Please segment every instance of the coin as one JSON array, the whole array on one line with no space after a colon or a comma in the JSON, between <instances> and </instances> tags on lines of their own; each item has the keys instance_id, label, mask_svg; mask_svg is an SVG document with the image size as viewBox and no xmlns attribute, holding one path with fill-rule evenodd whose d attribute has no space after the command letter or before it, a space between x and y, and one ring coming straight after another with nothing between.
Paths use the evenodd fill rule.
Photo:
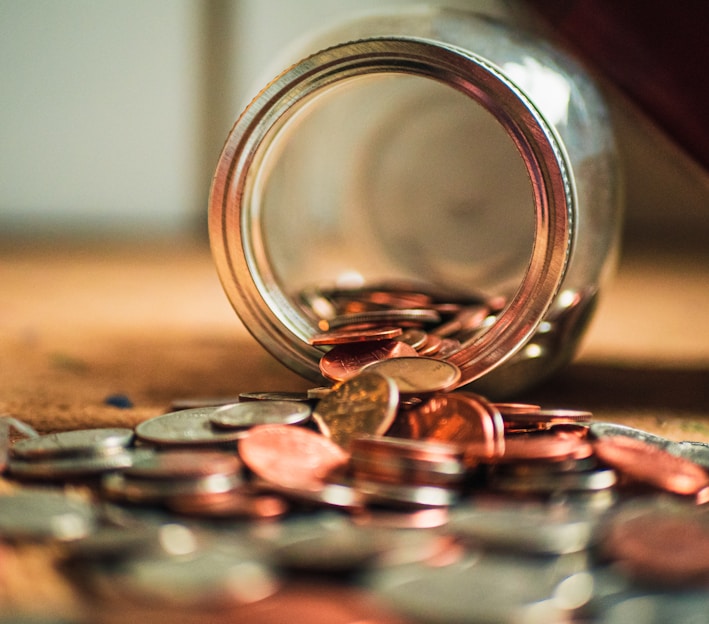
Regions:
<instances>
[{"instance_id":1,"label":"coin","mask_svg":"<svg viewBox=\"0 0 709 624\"><path fill-rule=\"evenodd\" d=\"M391 359L383 359L366 366L365 371L378 373L394 380L401 394L429 394L454 388L461 377L461 371L455 364L437 359L425 357L398 357Z\"/></svg>"},{"instance_id":2,"label":"coin","mask_svg":"<svg viewBox=\"0 0 709 624\"><path fill-rule=\"evenodd\" d=\"M438 323L440 320L440 315L434 310L422 308L403 309L399 308L391 308L393 309L375 310L359 313L338 315L327 322L327 327L329 330L341 328L356 324L371 323L386 324L392 326L402 326L410 322L425 324Z\"/></svg>"},{"instance_id":3,"label":"coin","mask_svg":"<svg viewBox=\"0 0 709 624\"><path fill-rule=\"evenodd\" d=\"M46 540L69 541L83 538L93 531L97 521L95 509L90 503L54 491L30 488L26 488L21 490L0 496L0 536L10 540Z\"/></svg>"},{"instance_id":4,"label":"coin","mask_svg":"<svg viewBox=\"0 0 709 624\"><path fill-rule=\"evenodd\" d=\"M128 428L97 428L63 431L21 440L13 445L12 452L14 456L26 459L54 458L71 455L82 455L99 454L123 449L131 443L134 435L133 430Z\"/></svg>"},{"instance_id":5,"label":"coin","mask_svg":"<svg viewBox=\"0 0 709 624\"><path fill-rule=\"evenodd\" d=\"M328 332L316 334L309 339L309 344L316 346L324 346L383 340L388 340L396 338L403 334L401 327L378 327L374 327L361 329L341 330L332 330Z\"/></svg>"},{"instance_id":6,"label":"coin","mask_svg":"<svg viewBox=\"0 0 709 624\"><path fill-rule=\"evenodd\" d=\"M364 497L366 502L373 504L413 509L437 507L448 507L454 504L459 498L459 493L455 490L444 487L424 485L395 484L359 478L355 478L354 483L355 487Z\"/></svg>"},{"instance_id":7,"label":"coin","mask_svg":"<svg viewBox=\"0 0 709 624\"><path fill-rule=\"evenodd\" d=\"M261 425L248 430L238 444L239 454L242 460L255 475L268 482L288 488L308 489L319 490L327 475L335 469L345 465L349 457L338 445L321 435L307 429L283 425Z\"/></svg>"},{"instance_id":8,"label":"coin","mask_svg":"<svg viewBox=\"0 0 709 624\"><path fill-rule=\"evenodd\" d=\"M244 435L244 430L218 430L211 426L210 418L219 407L213 406L183 410L166 414L149 419L138 424L135 429L136 436L144 441L159 445L173 446L184 445L212 445L235 441Z\"/></svg>"},{"instance_id":9,"label":"coin","mask_svg":"<svg viewBox=\"0 0 709 624\"><path fill-rule=\"evenodd\" d=\"M124 476L136 479L169 480L190 479L219 474L239 475L243 466L236 455L216 451L196 450L170 450L170 451L150 453L135 462L123 471Z\"/></svg>"},{"instance_id":10,"label":"coin","mask_svg":"<svg viewBox=\"0 0 709 624\"><path fill-rule=\"evenodd\" d=\"M242 481L239 476L232 474L212 474L197 478L183 479L157 479L133 478L119 472L104 475L101 486L102 493L109 498L116 501L134 503L165 503L173 499L179 498L193 500L198 500L232 491L241 486Z\"/></svg>"},{"instance_id":11,"label":"coin","mask_svg":"<svg viewBox=\"0 0 709 624\"><path fill-rule=\"evenodd\" d=\"M601 461L615 469L626 477L634 481L650 485L675 494L694 495L709 486L709 476L705 470L693 462L674 455L651 443L638 439L617 435L598 439L593 442L594 452Z\"/></svg>"},{"instance_id":12,"label":"coin","mask_svg":"<svg viewBox=\"0 0 709 624\"><path fill-rule=\"evenodd\" d=\"M498 457L503 453L505 443L504 428L500 415L487 401L469 393L456 392L436 394L424 403L407 411L401 418L399 428L407 431L409 437L416 439L433 440L461 445L465 450L465 460L468 465Z\"/></svg>"},{"instance_id":13,"label":"coin","mask_svg":"<svg viewBox=\"0 0 709 624\"><path fill-rule=\"evenodd\" d=\"M239 401L234 401L233 403L253 401L281 401L304 402L308 402L311 398L305 392L291 391L252 391L250 392L243 392L239 394Z\"/></svg>"},{"instance_id":14,"label":"coin","mask_svg":"<svg viewBox=\"0 0 709 624\"><path fill-rule=\"evenodd\" d=\"M282 400L250 401L222 407L216 410L210 417L211 424L222 429L243 429L262 424L277 424L290 425L301 424L307 421L311 415L311 409L308 403Z\"/></svg>"},{"instance_id":15,"label":"coin","mask_svg":"<svg viewBox=\"0 0 709 624\"><path fill-rule=\"evenodd\" d=\"M602 422L593 422L589 427L589 435L593 438L601 439L613 436L622 436L635 439L651 444L660 448L664 448L671 444L670 440L661 436L636 428L616 423Z\"/></svg>"},{"instance_id":16,"label":"coin","mask_svg":"<svg viewBox=\"0 0 709 624\"><path fill-rule=\"evenodd\" d=\"M124 469L132 465L135 460L136 452L125 450L106 455L70 457L60 457L52 459L34 460L11 459L8 465L8 470L12 476L20 479L63 480L91 477L115 470Z\"/></svg>"},{"instance_id":17,"label":"coin","mask_svg":"<svg viewBox=\"0 0 709 624\"><path fill-rule=\"evenodd\" d=\"M394 358L418 356L416 350L405 343L395 340L337 345L322 356L319 365L320 370L325 378L335 381L344 381L360 373L365 366L383 360Z\"/></svg>"},{"instance_id":18,"label":"coin","mask_svg":"<svg viewBox=\"0 0 709 624\"><path fill-rule=\"evenodd\" d=\"M195 499L177 497L166 501L167 507L177 513L202 518L240 518L257 520L281 517L288 511L288 506L283 499L275 496L261 495L249 495L237 490L233 490L207 497Z\"/></svg>"},{"instance_id":19,"label":"coin","mask_svg":"<svg viewBox=\"0 0 709 624\"><path fill-rule=\"evenodd\" d=\"M344 381L318 403L313 414L313 418L323 435L348 450L352 438L366 434L382 435L389 429L395 417L398 404L398 389L391 379L378 374L365 372Z\"/></svg>"}]
</instances>

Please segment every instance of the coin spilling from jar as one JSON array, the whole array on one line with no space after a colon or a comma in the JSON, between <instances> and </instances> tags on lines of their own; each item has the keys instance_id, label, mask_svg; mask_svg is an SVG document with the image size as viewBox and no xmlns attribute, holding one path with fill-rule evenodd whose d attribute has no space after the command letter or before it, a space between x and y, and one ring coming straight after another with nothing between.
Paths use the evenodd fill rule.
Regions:
<instances>
[{"instance_id":1,"label":"coin spilling from jar","mask_svg":"<svg viewBox=\"0 0 709 624\"><path fill-rule=\"evenodd\" d=\"M427 348L473 328L461 317L425 330L433 315L412 314L414 298L403 297L398 320L390 314L370 314L369 305L391 295L372 290L363 304L346 295L346 305L312 341L326 347L321 367L333 384L301 393L250 391L229 399L177 400L173 410L140 423L135 429L89 429L39 436L14 419L12 425L26 437L7 447L4 475L16 488L0 498L0 537L10 543L53 543L77 590L95 605L130 601L186 610L226 609L256 621L313 621L311 611L292 612L293 591L317 593L322 584L367 594L379 607L376 622L657 622L647 614L682 612L686 621L705 616L709 598L709 445L690 441L675 442L631 427L596 421L590 412L519 403L500 403L458 388L459 370ZM486 319L486 315L466 307L465 318ZM78 484L86 485L88 494L76 500ZM264 608L273 618L255 618Z\"/></svg>"}]
</instances>

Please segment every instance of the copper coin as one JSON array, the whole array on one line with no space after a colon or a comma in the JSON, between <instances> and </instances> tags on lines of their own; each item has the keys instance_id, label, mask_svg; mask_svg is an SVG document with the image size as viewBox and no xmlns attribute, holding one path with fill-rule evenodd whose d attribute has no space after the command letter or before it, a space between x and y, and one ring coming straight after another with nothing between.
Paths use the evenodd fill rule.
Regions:
<instances>
[{"instance_id":1,"label":"copper coin","mask_svg":"<svg viewBox=\"0 0 709 624\"><path fill-rule=\"evenodd\" d=\"M328 332L320 333L313 336L309 339L309 343L314 346L324 346L393 339L399 337L404 333L402 327L374 327L363 329L352 329L332 330Z\"/></svg>"},{"instance_id":2,"label":"copper coin","mask_svg":"<svg viewBox=\"0 0 709 624\"><path fill-rule=\"evenodd\" d=\"M204 518L239 518L260 519L273 518L282 516L288 511L288 506L281 498L267 495L248 495L243 492L236 490L214 494L208 497L192 499L188 498L175 498L167 501L167 506L176 513Z\"/></svg>"},{"instance_id":3,"label":"copper coin","mask_svg":"<svg viewBox=\"0 0 709 624\"><path fill-rule=\"evenodd\" d=\"M417 357L417 351L406 344L396 340L381 341L337 345L322 356L319 366L323 376L331 380L338 381L346 380L360 373L365 366L387 359L403 357Z\"/></svg>"},{"instance_id":4,"label":"copper coin","mask_svg":"<svg viewBox=\"0 0 709 624\"><path fill-rule=\"evenodd\" d=\"M461 371L455 364L434 358L414 356L415 357L399 357L372 363L365 368L365 372L375 372L394 380L401 394L406 395L414 395L429 394L454 388L461 376Z\"/></svg>"},{"instance_id":5,"label":"copper coin","mask_svg":"<svg viewBox=\"0 0 709 624\"><path fill-rule=\"evenodd\" d=\"M354 324L365 323L375 323L399 326L409 322L420 324L428 324L440 322L440 315L434 310L423 308L417 308L405 309L398 308L394 309L376 310L358 313L340 315L328 321L328 329L332 330Z\"/></svg>"},{"instance_id":6,"label":"copper coin","mask_svg":"<svg viewBox=\"0 0 709 624\"><path fill-rule=\"evenodd\" d=\"M383 435L390 427L396 414L399 392L393 380L378 374L364 372L341 383L318 403L313 414L313 418L322 433L340 446L347 449L352 439L362 435Z\"/></svg>"},{"instance_id":7,"label":"copper coin","mask_svg":"<svg viewBox=\"0 0 709 624\"><path fill-rule=\"evenodd\" d=\"M699 583L704 586L709 582L709 525L705 512L689 507L637 510L627 513L620 512L619 517L613 518L601 541L602 550L606 556L618 562L621 568L636 578L673 587Z\"/></svg>"},{"instance_id":8,"label":"copper coin","mask_svg":"<svg viewBox=\"0 0 709 624\"><path fill-rule=\"evenodd\" d=\"M406 412L405 419L409 436L415 439L434 440L440 442L459 444L467 449L473 447L476 451L475 458L492 458L500 455L504 444L502 424L488 408L489 404L465 393L436 394L421 405Z\"/></svg>"},{"instance_id":9,"label":"copper coin","mask_svg":"<svg viewBox=\"0 0 709 624\"><path fill-rule=\"evenodd\" d=\"M411 328L405 331L398 338L399 341L404 342L408 344L418 351L426 342L428 334L423 330Z\"/></svg>"},{"instance_id":10,"label":"copper coin","mask_svg":"<svg viewBox=\"0 0 709 624\"><path fill-rule=\"evenodd\" d=\"M122 472L130 478L166 480L170 479L189 479L203 477L216 474L238 474L241 469L241 463L235 455L216 451L173 450L164 452L154 453L139 459Z\"/></svg>"},{"instance_id":11,"label":"copper coin","mask_svg":"<svg viewBox=\"0 0 709 624\"><path fill-rule=\"evenodd\" d=\"M614 468L620 473L630 479L641 483L648 484L671 493L686 495L694 495L709 485L709 476L705 470L698 465L686 459L676 456L653 444L625 436L609 436L593 441L593 448L599 460Z\"/></svg>"},{"instance_id":12,"label":"copper coin","mask_svg":"<svg viewBox=\"0 0 709 624\"><path fill-rule=\"evenodd\" d=\"M590 456L593 450L590 444L577 435L560 432L554 433L523 434L506 437L504 454L496 461L505 463L534 460L549 461L561 461L567 459L580 459Z\"/></svg>"},{"instance_id":13,"label":"copper coin","mask_svg":"<svg viewBox=\"0 0 709 624\"><path fill-rule=\"evenodd\" d=\"M348 460L348 454L334 442L317 433L303 428L284 425L260 425L249 430L239 442L239 452L242 460L257 476L264 480L286 488L319 489L327 475L337 468L345 465Z\"/></svg>"}]
</instances>

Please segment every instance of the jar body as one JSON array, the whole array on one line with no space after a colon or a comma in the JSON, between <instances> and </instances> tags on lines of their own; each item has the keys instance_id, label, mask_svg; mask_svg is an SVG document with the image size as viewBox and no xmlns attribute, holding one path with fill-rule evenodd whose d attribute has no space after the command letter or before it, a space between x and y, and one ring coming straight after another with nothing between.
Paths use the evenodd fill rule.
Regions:
<instances>
[{"instance_id":1,"label":"jar body","mask_svg":"<svg viewBox=\"0 0 709 624\"><path fill-rule=\"evenodd\" d=\"M462 383L472 383L493 396L507 396L548 376L571 358L590 316L601 284L614 259L620 220L615 148L607 111L592 81L570 58L543 40L505 24L467 12L425 7L356 19L312 38L303 54L259 93L235 124L217 166L210 199L210 241L222 283L236 311L256 338L282 362L314 381L320 381L318 362L323 352L308 343L319 327L311 311L303 311L302 294L322 287L349 288L381 283L419 283L445 291L505 301L484 329L447 357L463 369Z\"/></svg>"}]
</instances>

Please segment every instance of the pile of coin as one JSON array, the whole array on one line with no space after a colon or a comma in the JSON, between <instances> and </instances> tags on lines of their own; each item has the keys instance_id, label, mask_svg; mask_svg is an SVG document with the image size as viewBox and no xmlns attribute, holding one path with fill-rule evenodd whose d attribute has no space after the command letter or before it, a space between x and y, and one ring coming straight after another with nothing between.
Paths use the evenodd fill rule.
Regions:
<instances>
[{"instance_id":1,"label":"pile of coin","mask_svg":"<svg viewBox=\"0 0 709 624\"><path fill-rule=\"evenodd\" d=\"M4 474L18 485L17 493L0 497L0 536L5 540L61 543L66 572L95 604L132 600L186 609L234 609L246 618L253 603L268 602L277 620L279 600L293 583L315 587L326 581L365 591L384 609L381 622L655 623L659 614L684 613L679 622L704 621L709 605L709 516L703 505L709 498L709 446L692 441L674 442L634 428L595 421L589 412L496 402L464 390L451 391L458 378L453 364L418 354L391 358L349 358L333 385L304 393L250 392L235 400L196 402L142 422L134 429L91 429L38 436L29 431L11 447ZM348 325L346 345L360 354L394 338L372 339L372 328ZM83 501L61 490L62 483L86 483L90 495ZM50 492L36 489L37 482L51 486Z\"/></svg>"}]
</instances>

